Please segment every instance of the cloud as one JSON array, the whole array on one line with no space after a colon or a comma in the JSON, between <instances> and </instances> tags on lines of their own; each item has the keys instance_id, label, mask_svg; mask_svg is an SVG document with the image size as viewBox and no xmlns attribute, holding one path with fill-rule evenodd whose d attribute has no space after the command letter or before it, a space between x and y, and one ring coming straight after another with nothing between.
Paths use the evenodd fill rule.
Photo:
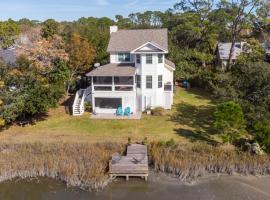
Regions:
<instances>
[{"instance_id":1,"label":"cloud","mask_svg":"<svg viewBox=\"0 0 270 200\"><path fill-rule=\"evenodd\" d=\"M132 1L126 4L126 7L132 7L137 5L139 1L137 0L133 0L135 1Z\"/></svg>"}]
</instances>

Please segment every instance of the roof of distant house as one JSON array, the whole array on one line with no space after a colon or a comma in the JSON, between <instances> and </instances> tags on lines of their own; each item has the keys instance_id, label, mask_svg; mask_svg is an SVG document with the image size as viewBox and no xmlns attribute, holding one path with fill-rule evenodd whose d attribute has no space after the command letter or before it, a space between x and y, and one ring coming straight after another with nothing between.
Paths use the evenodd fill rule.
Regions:
<instances>
[{"instance_id":1,"label":"roof of distant house","mask_svg":"<svg viewBox=\"0 0 270 200\"><path fill-rule=\"evenodd\" d=\"M264 49L265 49L266 54L270 54L270 45L266 42L265 42L262 44Z\"/></svg>"},{"instance_id":2,"label":"roof of distant house","mask_svg":"<svg viewBox=\"0 0 270 200\"><path fill-rule=\"evenodd\" d=\"M175 63L174 63L171 61L167 59L165 59L165 64L173 68L174 70L176 68Z\"/></svg>"},{"instance_id":3,"label":"roof of distant house","mask_svg":"<svg viewBox=\"0 0 270 200\"><path fill-rule=\"evenodd\" d=\"M223 60L229 59L229 56L232 43L219 43L218 46L218 51L220 59L225 59ZM244 43L242 42L238 42L236 43L235 44L234 50L233 52L232 59L236 59L240 54L243 50L242 49Z\"/></svg>"},{"instance_id":4,"label":"roof of distant house","mask_svg":"<svg viewBox=\"0 0 270 200\"><path fill-rule=\"evenodd\" d=\"M14 48L2 49L0 47L0 59L2 59L5 63L10 64L14 64L16 62L17 56Z\"/></svg>"},{"instance_id":5,"label":"roof of distant house","mask_svg":"<svg viewBox=\"0 0 270 200\"><path fill-rule=\"evenodd\" d=\"M134 64L129 64L123 63L125 64L107 64L99 67L95 69L87 74L85 75L88 76L134 76L136 71Z\"/></svg>"},{"instance_id":6,"label":"roof of distant house","mask_svg":"<svg viewBox=\"0 0 270 200\"><path fill-rule=\"evenodd\" d=\"M168 51L168 30L166 29L137 29L133 30L119 30L111 34L110 40L107 51L110 52L130 52L139 47L147 43L147 42L151 42L154 44L156 44L163 49L163 50Z\"/></svg>"}]
</instances>

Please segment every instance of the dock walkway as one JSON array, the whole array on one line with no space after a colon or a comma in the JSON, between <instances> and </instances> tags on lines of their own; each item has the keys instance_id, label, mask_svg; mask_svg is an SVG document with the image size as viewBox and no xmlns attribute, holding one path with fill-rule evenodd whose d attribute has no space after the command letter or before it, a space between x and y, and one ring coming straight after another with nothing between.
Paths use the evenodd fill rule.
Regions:
<instances>
[{"instance_id":1,"label":"dock walkway","mask_svg":"<svg viewBox=\"0 0 270 200\"><path fill-rule=\"evenodd\" d=\"M118 154L114 154L111 161L110 162L110 176L112 179L116 177L126 177L127 180L129 180L129 177L141 177L147 180L148 174L148 162L147 147L144 145L136 144L132 144L127 147L127 154L126 156L122 156Z\"/></svg>"}]
</instances>

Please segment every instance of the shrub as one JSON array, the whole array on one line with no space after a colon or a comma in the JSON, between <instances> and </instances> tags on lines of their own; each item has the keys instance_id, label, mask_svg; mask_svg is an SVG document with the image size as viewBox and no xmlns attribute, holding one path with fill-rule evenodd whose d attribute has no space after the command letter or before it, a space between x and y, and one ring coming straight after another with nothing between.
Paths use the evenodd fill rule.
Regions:
<instances>
[{"instance_id":1,"label":"shrub","mask_svg":"<svg viewBox=\"0 0 270 200\"><path fill-rule=\"evenodd\" d=\"M222 134L223 141L226 143L232 143L234 142L242 136L245 132L245 122L244 115L242 109L240 105L232 101L230 101L221 104L217 106L217 108L214 114L214 125L218 132Z\"/></svg>"},{"instance_id":2,"label":"shrub","mask_svg":"<svg viewBox=\"0 0 270 200\"><path fill-rule=\"evenodd\" d=\"M84 106L85 107L85 111L91 112L92 111L92 107L91 103L87 102L86 102Z\"/></svg>"},{"instance_id":3,"label":"shrub","mask_svg":"<svg viewBox=\"0 0 270 200\"><path fill-rule=\"evenodd\" d=\"M165 109L161 107L158 107L152 110L152 115L155 116L162 116L166 115L166 113Z\"/></svg>"},{"instance_id":4,"label":"shrub","mask_svg":"<svg viewBox=\"0 0 270 200\"><path fill-rule=\"evenodd\" d=\"M267 153L270 153L270 121L266 121L268 122L260 122L255 125L254 129L256 133L256 137L255 138L262 147Z\"/></svg>"}]
</instances>

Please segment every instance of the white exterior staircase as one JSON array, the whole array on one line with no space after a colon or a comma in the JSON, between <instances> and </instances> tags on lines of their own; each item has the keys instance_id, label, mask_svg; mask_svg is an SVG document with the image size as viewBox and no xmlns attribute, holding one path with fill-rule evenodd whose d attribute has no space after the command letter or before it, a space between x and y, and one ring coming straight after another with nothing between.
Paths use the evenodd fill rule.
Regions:
<instances>
[{"instance_id":1,"label":"white exterior staircase","mask_svg":"<svg viewBox=\"0 0 270 200\"><path fill-rule=\"evenodd\" d=\"M80 116L84 114L85 109L84 105L87 98L90 99L88 98L92 96L88 96L91 95L91 87L90 87L86 89L81 89L76 92L76 94L72 108L72 112L73 116Z\"/></svg>"},{"instance_id":2,"label":"white exterior staircase","mask_svg":"<svg viewBox=\"0 0 270 200\"><path fill-rule=\"evenodd\" d=\"M78 90L76 93L75 99L73 105L72 110L73 108L73 116L79 116L83 115L84 111L85 94L85 90L81 89L82 90Z\"/></svg>"}]
</instances>

